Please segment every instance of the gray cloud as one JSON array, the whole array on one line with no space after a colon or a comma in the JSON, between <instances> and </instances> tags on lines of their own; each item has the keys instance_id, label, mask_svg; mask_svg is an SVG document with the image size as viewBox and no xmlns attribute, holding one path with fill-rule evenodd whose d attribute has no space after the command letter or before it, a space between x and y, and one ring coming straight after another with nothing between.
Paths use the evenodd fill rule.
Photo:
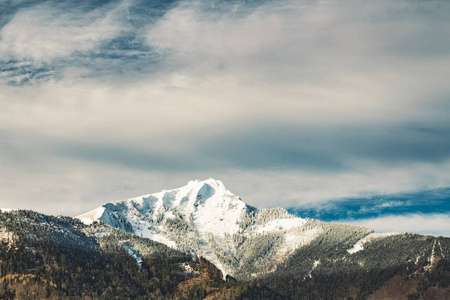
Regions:
<instances>
[{"instance_id":1,"label":"gray cloud","mask_svg":"<svg viewBox=\"0 0 450 300\"><path fill-rule=\"evenodd\" d=\"M340 126L332 127L325 126L310 127L294 126L290 124L282 125L271 124L270 126L263 125L253 128L244 128L238 131L220 135L207 139L199 146L197 151L208 156L219 156L225 161L234 162L238 165L250 168L299 169L317 169L333 171L357 169L362 162L374 162L381 165L392 166L400 166L419 161L425 163L439 163L450 159L450 130L447 126L443 127L439 124L427 124L424 128L418 124L412 125L396 124L392 125L382 124L369 127L354 127Z\"/></svg>"},{"instance_id":2,"label":"gray cloud","mask_svg":"<svg viewBox=\"0 0 450 300\"><path fill-rule=\"evenodd\" d=\"M58 145L58 149L55 154L75 158L96 164L101 163L109 165L116 165L125 168L134 170L155 171L161 171L165 172L174 171L178 172L195 169L198 170L203 170L209 166L199 163L198 158L194 162L192 155L187 155L183 157L172 155L166 155L163 153L152 153L150 150L144 151L134 148L127 147L100 145L90 145L71 144L67 145Z\"/></svg>"}]
</instances>

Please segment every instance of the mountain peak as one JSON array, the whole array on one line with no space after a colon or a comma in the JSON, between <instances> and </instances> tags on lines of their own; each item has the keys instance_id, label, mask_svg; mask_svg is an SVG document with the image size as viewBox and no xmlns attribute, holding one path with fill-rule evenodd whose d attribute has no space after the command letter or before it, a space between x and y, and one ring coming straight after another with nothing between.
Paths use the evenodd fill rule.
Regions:
<instances>
[{"instance_id":1,"label":"mountain peak","mask_svg":"<svg viewBox=\"0 0 450 300\"><path fill-rule=\"evenodd\" d=\"M202 226L208 226L216 223L216 219L222 221L227 220L229 224L226 226L220 226L222 235L225 231L231 234L238 231L238 220L241 214L247 212L247 205L237 196L226 189L222 181L211 178L208 179L200 181L199 180L189 181L187 185L179 188L158 192L124 200L107 203L98 208L77 217L87 224L97 220L109 223L119 215L130 215L127 219L132 219L139 223L135 216L144 216L149 219L155 224L159 224L176 214L188 218L202 221Z\"/></svg>"},{"instance_id":2,"label":"mountain peak","mask_svg":"<svg viewBox=\"0 0 450 300\"><path fill-rule=\"evenodd\" d=\"M243 241L249 239L249 243L266 244L270 253L265 259L281 262L283 257L301 245L309 242L321 230L314 228L303 228L307 220L289 215L285 209L265 209L259 210L247 205L237 196L225 188L224 184L219 180L209 178L201 181L195 180L182 187L120 201L107 203L100 207L77 217L85 223L89 224L98 220L121 230L133 233L139 236L146 237L185 252L203 256L211 262L226 275L230 274L234 276L246 269L249 265L238 263L256 254L247 253ZM266 262L260 265L251 267L255 274L269 271L264 268ZM265 240L270 236L274 241ZM286 239L283 235L288 232ZM250 275L245 271L246 276Z\"/></svg>"}]
</instances>

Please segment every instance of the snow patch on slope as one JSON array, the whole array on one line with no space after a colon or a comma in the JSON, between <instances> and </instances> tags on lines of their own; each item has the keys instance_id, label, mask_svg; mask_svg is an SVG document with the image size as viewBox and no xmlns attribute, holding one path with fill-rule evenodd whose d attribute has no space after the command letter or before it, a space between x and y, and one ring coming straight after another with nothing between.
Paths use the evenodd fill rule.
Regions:
<instances>
[{"instance_id":1,"label":"snow patch on slope","mask_svg":"<svg viewBox=\"0 0 450 300\"><path fill-rule=\"evenodd\" d=\"M317 267L320 263L320 260L315 260L311 269L308 273L306 277L312 278L312 273Z\"/></svg>"},{"instance_id":2,"label":"snow patch on slope","mask_svg":"<svg viewBox=\"0 0 450 300\"><path fill-rule=\"evenodd\" d=\"M0 242L3 242L7 244L8 251L10 250L12 245L13 245L15 240L18 238L14 233L9 231L5 228L0 228Z\"/></svg>"},{"instance_id":3,"label":"snow patch on slope","mask_svg":"<svg viewBox=\"0 0 450 300\"><path fill-rule=\"evenodd\" d=\"M101 207L95 209L91 211L81 215L77 216L76 218L80 219L81 221L87 225L89 225L93 223L94 221L99 220L102 216L105 210L105 207L101 206Z\"/></svg>"},{"instance_id":4,"label":"snow patch on slope","mask_svg":"<svg viewBox=\"0 0 450 300\"><path fill-rule=\"evenodd\" d=\"M135 249L134 249L132 245L128 240L123 240L125 241L119 241L119 244L123 246L127 251L130 256L134 258L139 268L141 268L142 264L142 257L139 252Z\"/></svg>"},{"instance_id":5,"label":"snow patch on slope","mask_svg":"<svg viewBox=\"0 0 450 300\"><path fill-rule=\"evenodd\" d=\"M261 233L260 234L268 232L281 231L285 231L289 230L293 228L298 228L302 226L307 222L305 219L297 218L285 218L283 219L276 219L269 222L264 226L260 228L257 228L257 233Z\"/></svg>"},{"instance_id":6,"label":"snow patch on slope","mask_svg":"<svg viewBox=\"0 0 450 300\"><path fill-rule=\"evenodd\" d=\"M296 231L290 231L286 233L285 238L285 242L283 246L277 253L278 256L283 258L287 255L294 252L298 248L305 246L311 243L317 236L324 231L318 228L312 229L300 232Z\"/></svg>"},{"instance_id":7,"label":"snow patch on slope","mask_svg":"<svg viewBox=\"0 0 450 300\"><path fill-rule=\"evenodd\" d=\"M11 233L12 232L7 231L7 229L5 228L0 228L0 241L8 241L10 239Z\"/></svg>"},{"instance_id":8,"label":"snow patch on slope","mask_svg":"<svg viewBox=\"0 0 450 300\"><path fill-rule=\"evenodd\" d=\"M401 233L371 233L366 236L358 241L353 247L347 250L347 251L349 254L353 254L363 250L364 248L364 244L375 239L382 238L394 235L397 235Z\"/></svg>"},{"instance_id":9,"label":"snow patch on slope","mask_svg":"<svg viewBox=\"0 0 450 300\"><path fill-rule=\"evenodd\" d=\"M135 229L135 233L137 236L149 238L150 239L161 243L166 245L167 246L172 248L176 248L176 242L168 239L163 234L159 233L156 233L159 231L154 229L153 230L148 228L143 225Z\"/></svg>"}]
</instances>

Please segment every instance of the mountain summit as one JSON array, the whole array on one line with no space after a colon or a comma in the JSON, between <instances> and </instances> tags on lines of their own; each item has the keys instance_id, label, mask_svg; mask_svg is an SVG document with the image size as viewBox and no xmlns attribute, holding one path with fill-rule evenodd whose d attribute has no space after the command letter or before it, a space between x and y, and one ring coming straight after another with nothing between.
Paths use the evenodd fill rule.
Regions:
<instances>
[{"instance_id":1,"label":"mountain summit","mask_svg":"<svg viewBox=\"0 0 450 300\"><path fill-rule=\"evenodd\" d=\"M246 204L237 196L227 190L221 181L210 178L203 181L190 181L186 186L116 202L107 203L98 208L76 217L86 224L90 224L95 221L100 221L124 231L155 240L171 247L190 253L203 256L212 262L226 275L242 277L256 276L268 272L290 252L309 241L320 231L316 228L302 229L307 220L290 215L283 208L259 210ZM261 239L264 235L270 241L270 245L265 246L266 256L257 259L265 262L251 268L252 272L240 272L250 257L252 261L258 253L249 253L249 243L264 243ZM283 239L276 237L282 233Z\"/></svg>"},{"instance_id":2,"label":"mountain summit","mask_svg":"<svg viewBox=\"0 0 450 300\"><path fill-rule=\"evenodd\" d=\"M115 227L141 235L157 239L161 228L158 227L166 221L178 217L186 218L194 223L201 234L210 231L222 237L225 233L232 234L239 230L238 223L240 216L251 208L244 203L241 199L227 190L221 181L213 179L208 179L203 181L191 181L184 187L141 196L126 200L107 203L100 207L77 217L87 224L97 221L102 221ZM151 225L156 228L147 229Z\"/></svg>"},{"instance_id":3,"label":"mountain summit","mask_svg":"<svg viewBox=\"0 0 450 300\"><path fill-rule=\"evenodd\" d=\"M226 189L222 182L214 179L209 179L202 181L190 181L185 187L169 190L164 190L158 193L150 194L126 200L107 203L100 207L77 217L87 225L95 221L101 221L117 228L160 241L169 245L175 245L175 241L168 242L162 233L165 223L177 220L183 220L193 225L201 236L211 233L218 237L222 237L227 234L231 235L239 231L239 225L240 217L248 211L253 209L236 196Z\"/></svg>"}]
</instances>

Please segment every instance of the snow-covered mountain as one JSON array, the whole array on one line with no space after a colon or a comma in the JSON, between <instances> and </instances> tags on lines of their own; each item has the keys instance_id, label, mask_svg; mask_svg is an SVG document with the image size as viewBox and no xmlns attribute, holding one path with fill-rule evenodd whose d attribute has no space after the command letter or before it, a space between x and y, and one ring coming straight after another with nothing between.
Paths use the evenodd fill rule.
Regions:
<instances>
[{"instance_id":1,"label":"snow-covered mountain","mask_svg":"<svg viewBox=\"0 0 450 300\"><path fill-rule=\"evenodd\" d=\"M308 290L309 283L316 290L329 289L343 289L343 295L349 295L348 286L356 286L363 298L396 274L423 274L430 274L440 268L446 268L448 263L446 258L450 256L450 239L430 237L413 234L376 234L372 229L355 226L322 222L293 216L283 208L257 209L246 204L237 196L227 190L221 181L210 179L202 181L192 181L183 187L121 201L107 203L98 208L77 217L86 224L91 224L95 221L100 221L126 232L154 240L181 251L206 258L222 271L223 276L229 275L241 281L257 280L274 289L289 294L294 286L298 294L294 299L312 292ZM369 281L377 284L369 288L364 284Z\"/></svg>"},{"instance_id":2,"label":"snow-covered mountain","mask_svg":"<svg viewBox=\"0 0 450 300\"><path fill-rule=\"evenodd\" d=\"M329 223L295 217L281 208L259 209L246 205L241 199L228 191L220 181L210 179L203 181L194 181L181 188L106 204L79 217L84 223L69 217L55 217L24 210L0 210L0 266L2 273L17 276L20 272L31 285L24 289L25 282L16 281L17 293L33 291L44 286L39 300L49 296L46 282L56 282L52 287L54 295L68 295L67 286L73 286L69 293L80 292L92 296L91 291L96 289L98 298L108 298L107 293L114 292L123 298L180 299L204 299L209 292L211 299L230 299L230 295L242 295L238 299L413 299L449 299L450 291L450 238L427 236L407 233L395 234L381 234L362 227ZM12 289L4 290L0 287L0 299L12 293ZM228 274L238 280L221 281L220 277ZM206 257L194 262L189 254ZM92 284L93 277L102 279ZM122 294L125 288L129 294Z\"/></svg>"},{"instance_id":3,"label":"snow-covered mountain","mask_svg":"<svg viewBox=\"0 0 450 300\"><path fill-rule=\"evenodd\" d=\"M160 242L171 247L206 258L217 266L225 276L229 274L238 278L247 279L269 273L291 253L300 246L307 244L322 231L313 222L290 215L282 208L259 210L246 204L237 196L227 190L221 181L212 179L202 181L192 181L183 187L121 201L109 203L77 217L87 225L95 221L100 221L119 229Z\"/></svg>"}]
</instances>

